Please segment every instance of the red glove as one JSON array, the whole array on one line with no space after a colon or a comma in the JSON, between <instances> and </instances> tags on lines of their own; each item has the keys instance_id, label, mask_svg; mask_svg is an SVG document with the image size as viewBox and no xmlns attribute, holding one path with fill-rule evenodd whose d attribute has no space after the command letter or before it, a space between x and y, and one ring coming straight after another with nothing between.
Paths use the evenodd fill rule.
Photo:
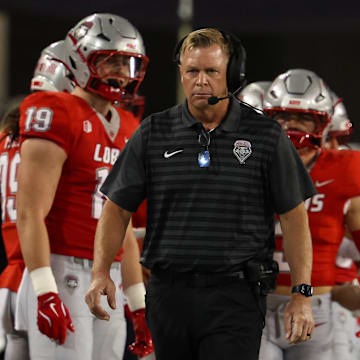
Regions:
<instances>
[{"instance_id":1,"label":"red glove","mask_svg":"<svg viewBox=\"0 0 360 360\"><path fill-rule=\"evenodd\" d=\"M131 352L141 358L146 356L154 352L154 348L151 334L148 328L145 317L145 309L144 308L131 312L129 310L128 315L130 312L130 319L132 319L135 336L135 342L128 347Z\"/></svg>"},{"instance_id":2,"label":"red glove","mask_svg":"<svg viewBox=\"0 0 360 360\"><path fill-rule=\"evenodd\" d=\"M38 311L37 322L40 332L53 339L61 344L65 342L67 335L67 329L73 332L75 331L68 309L67 309L57 293L52 292L48 292L48 293L38 296Z\"/></svg>"}]
</instances>

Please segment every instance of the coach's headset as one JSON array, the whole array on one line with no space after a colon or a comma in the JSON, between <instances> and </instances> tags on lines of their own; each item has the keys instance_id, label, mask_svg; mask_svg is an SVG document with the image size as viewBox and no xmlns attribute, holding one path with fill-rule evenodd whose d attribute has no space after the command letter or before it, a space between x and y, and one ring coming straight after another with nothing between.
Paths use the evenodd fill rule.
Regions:
<instances>
[{"instance_id":1,"label":"coach's headset","mask_svg":"<svg viewBox=\"0 0 360 360\"><path fill-rule=\"evenodd\" d=\"M230 52L230 56L227 67L227 86L229 91L229 95L224 98L228 98L237 93L246 85L245 71L246 61L246 52L239 38L233 34L229 32L216 28L214 30L218 30L222 35L225 40L229 45ZM180 51L183 43L188 35L187 35L178 42L174 49L173 56L173 61L180 65ZM214 96L209 99L209 104L215 105L219 101L223 99Z\"/></svg>"}]
</instances>

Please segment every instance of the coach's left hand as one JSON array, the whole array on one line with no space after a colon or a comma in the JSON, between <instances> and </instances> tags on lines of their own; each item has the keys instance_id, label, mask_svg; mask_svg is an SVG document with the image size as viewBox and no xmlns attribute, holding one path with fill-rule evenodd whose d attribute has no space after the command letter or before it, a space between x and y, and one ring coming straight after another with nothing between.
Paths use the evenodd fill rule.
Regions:
<instances>
[{"instance_id":1,"label":"coach's left hand","mask_svg":"<svg viewBox=\"0 0 360 360\"><path fill-rule=\"evenodd\" d=\"M290 301L286 307L284 315L286 336L290 344L297 344L311 339L312 334L314 330L314 322L313 315L311 307L311 299L304 296L300 294L292 294Z\"/></svg>"}]
</instances>

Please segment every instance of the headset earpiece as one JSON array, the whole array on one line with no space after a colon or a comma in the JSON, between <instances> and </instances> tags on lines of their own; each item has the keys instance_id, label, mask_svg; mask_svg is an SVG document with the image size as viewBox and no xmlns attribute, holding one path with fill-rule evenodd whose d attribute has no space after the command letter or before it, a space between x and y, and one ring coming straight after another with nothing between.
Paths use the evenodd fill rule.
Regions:
<instances>
[{"instance_id":1,"label":"headset earpiece","mask_svg":"<svg viewBox=\"0 0 360 360\"><path fill-rule=\"evenodd\" d=\"M245 75L246 53L244 48L239 38L233 34L221 29L217 29L222 33L223 37L227 40L230 45L231 54L229 60L227 70L227 82L228 88L231 93L237 92L244 86L246 82Z\"/></svg>"},{"instance_id":2,"label":"headset earpiece","mask_svg":"<svg viewBox=\"0 0 360 360\"><path fill-rule=\"evenodd\" d=\"M187 35L181 39L176 45L173 52L173 61L177 63L179 66L180 62L180 52L182 45L185 40L187 36Z\"/></svg>"}]
</instances>

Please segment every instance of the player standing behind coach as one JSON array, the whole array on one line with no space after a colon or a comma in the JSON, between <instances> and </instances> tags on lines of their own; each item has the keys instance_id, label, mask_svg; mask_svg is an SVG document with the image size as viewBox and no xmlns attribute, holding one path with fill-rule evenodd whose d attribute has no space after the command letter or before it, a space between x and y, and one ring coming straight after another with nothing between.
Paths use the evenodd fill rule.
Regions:
<instances>
[{"instance_id":1,"label":"player standing behind coach","mask_svg":"<svg viewBox=\"0 0 360 360\"><path fill-rule=\"evenodd\" d=\"M312 251L304 200L315 193L314 187L293 146L276 122L240 103L232 96L242 86L244 78L245 52L239 40L229 33L210 28L193 31L176 46L175 53L187 102L146 118L132 136L101 189L108 197L96 231L92 287L87 296L87 301L93 313L101 318L105 311L98 306L100 294L108 294L108 301L114 301L107 291L112 282L109 276L109 268L124 236L129 219L144 198L148 198L148 221L141 262L152 271L146 299L148 325L153 336L157 360L198 359L228 359L241 357L248 360L257 360L263 324L265 294L274 273L271 257L274 239L274 213L279 212L287 243L286 255L291 264L293 284L308 283L311 275ZM313 318L308 298L294 296L288 309L289 342L303 342L313 330Z\"/></svg>"},{"instance_id":2,"label":"player standing behind coach","mask_svg":"<svg viewBox=\"0 0 360 360\"><path fill-rule=\"evenodd\" d=\"M95 14L85 18L70 30L65 40L65 57L78 85L72 94L48 92L37 93L26 98L21 106L20 132L21 148L21 162L19 167L17 204L18 218L17 224L23 256L29 272L25 271L20 292L27 301L28 333L31 359L122 359L126 335L122 299L120 265L121 254L117 253L111 268L111 275L116 284L117 309L111 302L112 316L109 322L101 322L91 315L84 301L85 293L90 283L95 228L105 199L98 191L116 158L137 125L132 114L112 106L113 102L120 101L125 93L134 95L145 74L147 61L141 35L126 19L112 14ZM76 331L68 336L68 330L73 331ZM130 225L128 236L132 236Z\"/></svg>"}]
</instances>

